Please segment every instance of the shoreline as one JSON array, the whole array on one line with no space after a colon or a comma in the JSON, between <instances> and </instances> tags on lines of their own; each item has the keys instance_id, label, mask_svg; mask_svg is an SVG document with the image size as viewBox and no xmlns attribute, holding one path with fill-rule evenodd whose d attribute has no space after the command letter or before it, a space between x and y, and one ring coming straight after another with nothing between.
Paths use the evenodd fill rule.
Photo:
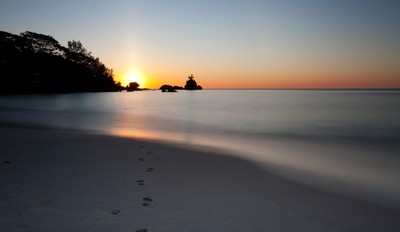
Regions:
<instances>
[{"instance_id":1,"label":"shoreline","mask_svg":"<svg viewBox=\"0 0 400 232\"><path fill-rule=\"evenodd\" d=\"M6 231L135 231L143 229L150 231L398 231L400 227L399 212L379 205L340 196L302 185L274 175L251 162L219 151L201 151L172 145L104 135L97 135L71 131L38 129L0 126L0 207L0 226Z\"/></svg>"}]
</instances>

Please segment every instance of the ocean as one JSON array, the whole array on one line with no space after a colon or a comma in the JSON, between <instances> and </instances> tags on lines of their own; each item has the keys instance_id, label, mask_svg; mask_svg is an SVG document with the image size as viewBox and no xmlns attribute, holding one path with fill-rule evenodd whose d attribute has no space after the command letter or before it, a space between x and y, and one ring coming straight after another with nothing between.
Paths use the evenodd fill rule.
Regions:
<instances>
[{"instance_id":1,"label":"ocean","mask_svg":"<svg viewBox=\"0 0 400 232\"><path fill-rule=\"evenodd\" d=\"M160 141L165 143L214 149L250 160L278 175L336 193L361 196L366 199L400 205L400 117L400 90L204 90L202 91L179 91L175 93L163 93L156 91L101 93L84 93L41 95L6 95L0 97L0 125L45 128L55 128Z\"/></svg>"}]
</instances>

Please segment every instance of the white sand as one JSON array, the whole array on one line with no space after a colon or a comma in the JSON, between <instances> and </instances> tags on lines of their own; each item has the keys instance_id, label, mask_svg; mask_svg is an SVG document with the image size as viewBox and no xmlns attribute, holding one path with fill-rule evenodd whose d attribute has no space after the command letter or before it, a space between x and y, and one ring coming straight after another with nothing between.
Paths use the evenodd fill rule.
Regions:
<instances>
[{"instance_id":1,"label":"white sand","mask_svg":"<svg viewBox=\"0 0 400 232\"><path fill-rule=\"evenodd\" d=\"M338 196L297 184L270 174L250 162L220 154L214 154L141 141L112 137L69 132L0 127L0 231L136 231L143 229L150 231L400 231L400 212L364 202ZM137 180L143 180L144 185L140 185Z\"/></svg>"}]
</instances>

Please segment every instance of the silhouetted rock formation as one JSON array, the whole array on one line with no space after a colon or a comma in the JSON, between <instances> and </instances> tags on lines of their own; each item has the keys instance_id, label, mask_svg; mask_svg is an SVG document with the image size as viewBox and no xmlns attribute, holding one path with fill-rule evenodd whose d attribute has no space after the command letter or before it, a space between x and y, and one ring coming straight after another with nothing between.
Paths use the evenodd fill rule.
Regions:
<instances>
[{"instance_id":1,"label":"silhouetted rock formation","mask_svg":"<svg viewBox=\"0 0 400 232\"><path fill-rule=\"evenodd\" d=\"M131 92L140 90L142 90L137 87L141 86L136 82L131 82L130 81L129 86L126 87L127 92Z\"/></svg>"},{"instance_id":2,"label":"silhouetted rock formation","mask_svg":"<svg viewBox=\"0 0 400 232\"><path fill-rule=\"evenodd\" d=\"M0 32L0 93L50 93L73 92L86 92L115 91L123 89L120 83L114 81L112 69L107 68L99 59L92 56L91 52L87 51L79 41L68 41L68 46L64 47L56 40L52 36L44 35L28 31L17 35L1 31Z\"/></svg>"},{"instance_id":3,"label":"silhouetted rock formation","mask_svg":"<svg viewBox=\"0 0 400 232\"><path fill-rule=\"evenodd\" d=\"M177 92L173 86L169 85L164 85L159 88L163 91L161 92Z\"/></svg>"},{"instance_id":4,"label":"silhouetted rock formation","mask_svg":"<svg viewBox=\"0 0 400 232\"><path fill-rule=\"evenodd\" d=\"M193 81L194 77L192 73L189 77L188 75L189 80L186 83L185 87L178 86L164 85L159 88L163 92L176 92L176 90L201 90L203 89L202 86L198 85L197 84L195 80L194 79Z\"/></svg>"},{"instance_id":5,"label":"silhouetted rock formation","mask_svg":"<svg viewBox=\"0 0 400 232\"><path fill-rule=\"evenodd\" d=\"M172 87L176 90L183 90L184 88L180 86L174 86Z\"/></svg>"},{"instance_id":6,"label":"silhouetted rock formation","mask_svg":"<svg viewBox=\"0 0 400 232\"><path fill-rule=\"evenodd\" d=\"M189 77L188 75L189 80L187 80L185 87L186 90L202 90L202 87L199 85L197 85L196 81L192 79L194 79L194 77L192 73Z\"/></svg>"}]
</instances>

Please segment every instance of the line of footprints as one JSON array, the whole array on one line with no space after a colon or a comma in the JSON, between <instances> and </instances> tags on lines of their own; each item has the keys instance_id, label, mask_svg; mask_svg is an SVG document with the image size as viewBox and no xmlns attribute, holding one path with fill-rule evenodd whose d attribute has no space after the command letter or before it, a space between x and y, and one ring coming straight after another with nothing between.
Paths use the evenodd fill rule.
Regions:
<instances>
[{"instance_id":1,"label":"line of footprints","mask_svg":"<svg viewBox=\"0 0 400 232\"><path fill-rule=\"evenodd\" d=\"M153 199L149 197L146 197L142 198L142 204L141 204L143 207L147 207L151 205L153 203ZM145 181L141 179L139 180L136 181L136 182L139 186L143 186L145 185ZM149 173L152 173L154 170L154 168L152 167L150 167L145 170ZM149 230L145 229L139 229L141 230L136 230L136 232L149 232ZM141 162L144 162L145 160L145 158L141 157L137 159ZM147 151L148 156L149 155L153 153L151 151ZM157 160L161 159L159 157L155 159ZM139 146L140 148L144 148L143 146Z\"/></svg>"},{"instance_id":2,"label":"line of footprints","mask_svg":"<svg viewBox=\"0 0 400 232\"><path fill-rule=\"evenodd\" d=\"M140 204L144 207L147 207L151 205L153 203L153 199L149 197L146 197L142 198L142 204ZM139 180L136 181L136 182L139 186L143 186L145 185L145 181L141 179ZM121 213L121 211L119 210L114 210L110 213L115 215ZM154 171L154 167L150 167L145 170L149 173L150 173ZM139 229L141 230L136 230L136 232L149 232L149 230L147 229ZM145 162L145 158L141 157L137 159L141 162ZM153 153L151 151L147 151L148 156L149 155ZM156 160L160 160L160 157L157 157ZM139 146L139 148L144 148L144 146Z\"/></svg>"},{"instance_id":3,"label":"line of footprints","mask_svg":"<svg viewBox=\"0 0 400 232\"><path fill-rule=\"evenodd\" d=\"M149 197L145 197L141 200L143 201L141 205L146 207L150 205L153 201L154 200ZM138 185L143 186L145 184L144 181L145 180L138 180L136 181ZM154 168L150 167L151 168L147 168L146 171L150 173L154 171ZM146 159L141 157L137 159L141 162L144 162L145 160ZM152 154L152 152L150 151L148 151L147 154ZM144 148L143 146L139 146L140 148ZM159 158L156 159L159 160Z\"/></svg>"}]
</instances>

